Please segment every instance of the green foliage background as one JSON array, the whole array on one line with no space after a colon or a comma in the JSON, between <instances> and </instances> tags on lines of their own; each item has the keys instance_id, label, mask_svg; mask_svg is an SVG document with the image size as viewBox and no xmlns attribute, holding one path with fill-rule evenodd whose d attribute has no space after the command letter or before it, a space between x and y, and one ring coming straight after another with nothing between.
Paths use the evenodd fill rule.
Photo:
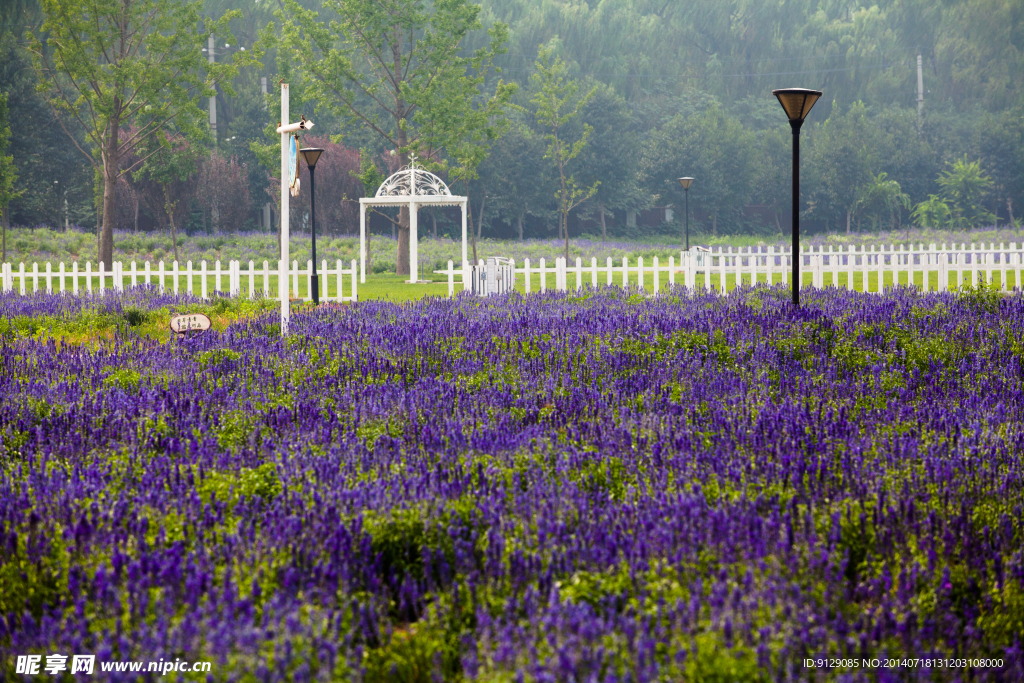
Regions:
<instances>
[{"instance_id":1,"label":"green foliage background","mask_svg":"<svg viewBox=\"0 0 1024 683\"><path fill-rule=\"evenodd\" d=\"M596 84L601 88L571 125L594 127L588 148L570 171L588 188L598 181L598 193L572 212L570 232L600 234L602 214L607 235L622 238L678 233L683 196L674 179L686 174L698 178L690 192L691 228L725 235L788 232L789 130L770 89L793 86L821 88L825 93L804 128L803 205L806 232L882 229L913 222L913 208L935 195L950 204L951 221L962 229L1019 221L1024 212L1024 6L1014 0L881 0L877 2L706 0L685 3L660 0L481 0L483 27L462 44L467 54L488 44L487 30L499 22L508 25L508 51L494 60L502 72L491 75L491 92L500 78L519 84L511 125L479 168L470 192L474 207L484 204L483 237L555 237L558 223L553 180L530 104L537 51L547 45L587 93ZM42 21L36 0L13 0L0 7L0 90L9 93L12 122L31 117L40 123L28 129L12 126L11 150L24 194L11 203L12 221L25 225L62 223L63 188L68 190L69 221L90 228L95 225L91 172L70 150L64 134L34 93L33 75L19 42ZM302 75L286 57L270 49L259 65L242 70L234 84L235 96L218 93L218 149L247 163L251 195L262 205L274 163L258 159L250 143L267 143L264 130L277 121L260 90L265 76L271 92L282 77L294 82ZM238 8L244 16L231 22L237 48L251 47L268 24L277 32L279 2L207 0L203 12L214 17ZM317 118L318 130L373 155L384 173L388 151L373 133L292 96L292 112ZM975 163L992 184L963 204L938 181L959 162ZM626 212L664 206L675 206L674 217L661 227L630 227ZM879 196L892 205L892 194L873 192L881 172L908 196L911 208L868 205L864 197ZM922 116L917 115L917 55L922 59L925 94ZM441 233L455 234L459 220L445 215L438 218ZM761 205L775 218L755 220L743 206ZM302 7L320 11L320 0L301 0ZM199 230L198 211L187 230ZM256 228L257 208L245 226Z\"/></svg>"}]
</instances>

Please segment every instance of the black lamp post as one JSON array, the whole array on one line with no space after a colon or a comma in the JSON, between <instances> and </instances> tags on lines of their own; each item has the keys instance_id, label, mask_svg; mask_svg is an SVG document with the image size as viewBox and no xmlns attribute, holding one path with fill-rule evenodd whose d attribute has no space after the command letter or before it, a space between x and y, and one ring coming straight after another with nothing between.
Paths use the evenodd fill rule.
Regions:
<instances>
[{"instance_id":1,"label":"black lamp post","mask_svg":"<svg viewBox=\"0 0 1024 683\"><path fill-rule=\"evenodd\" d=\"M800 271L799 234L799 139L800 129L807 115L817 100L822 95L821 91L798 88L775 89L773 91L789 118L793 136L792 204L792 297L794 305L799 305Z\"/></svg>"},{"instance_id":2,"label":"black lamp post","mask_svg":"<svg viewBox=\"0 0 1024 683\"><path fill-rule=\"evenodd\" d=\"M304 148L299 150L305 159L310 172L311 218L312 254L313 265L311 278L312 282L312 300L315 305L319 305L319 287L317 267L316 244L315 201L315 166L319 158L325 150L318 148Z\"/></svg>"},{"instance_id":3,"label":"black lamp post","mask_svg":"<svg viewBox=\"0 0 1024 683\"><path fill-rule=\"evenodd\" d=\"M678 179L680 184L684 190L685 204L685 248L688 253L689 250L688 214L688 191L694 179L691 177L683 177Z\"/></svg>"}]
</instances>

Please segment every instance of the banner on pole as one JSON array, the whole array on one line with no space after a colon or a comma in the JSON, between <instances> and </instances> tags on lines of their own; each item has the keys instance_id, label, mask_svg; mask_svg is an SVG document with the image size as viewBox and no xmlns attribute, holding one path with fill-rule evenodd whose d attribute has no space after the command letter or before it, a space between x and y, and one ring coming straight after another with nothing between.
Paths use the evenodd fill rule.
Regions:
<instances>
[{"instance_id":1,"label":"banner on pole","mask_svg":"<svg viewBox=\"0 0 1024 683\"><path fill-rule=\"evenodd\" d=\"M289 138L288 159L289 179L289 184L291 196L296 197L300 191L299 165L298 142L298 135L291 135Z\"/></svg>"}]
</instances>

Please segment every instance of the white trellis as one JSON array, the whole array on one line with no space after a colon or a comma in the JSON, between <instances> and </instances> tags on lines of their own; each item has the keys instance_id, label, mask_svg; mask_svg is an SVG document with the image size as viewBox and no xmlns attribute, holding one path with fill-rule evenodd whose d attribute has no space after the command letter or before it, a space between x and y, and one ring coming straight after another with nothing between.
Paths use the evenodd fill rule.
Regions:
<instances>
[{"instance_id":1,"label":"white trellis","mask_svg":"<svg viewBox=\"0 0 1024 683\"><path fill-rule=\"evenodd\" d=\"M409 232L410 282L416 282L418 277L418 208L422 206L461 206L462 216L462 264L468 263L467 240L467 197L452 195L446 184L434 174L416 167L414 155L409 166L404 167L386 179L372 198L360 198L360 282L365 284L366 268L366 212L368 207L381 206L409 205Z\"/></svg>"}]
</instances>

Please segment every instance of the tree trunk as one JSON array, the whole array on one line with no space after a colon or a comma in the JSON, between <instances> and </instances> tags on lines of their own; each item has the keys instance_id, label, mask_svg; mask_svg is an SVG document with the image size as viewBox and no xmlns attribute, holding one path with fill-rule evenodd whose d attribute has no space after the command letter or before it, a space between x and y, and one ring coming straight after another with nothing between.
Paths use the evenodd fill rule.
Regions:
<instances>
[{"instance_id":1,"label":"tree trunk","mask_svg":"<svg viewBox=\"0 0 1024 683\"><path fill-rule=\"evenodd\" d=\"M174 258L175 262L179 261L178 247L176 237L176 228L173 213L169 215L170 231L171 235Z\"/></svg>"},{"instance_id":2,"label":"tree trunk","mask_svg":"<svg viewBox=\"0 0 1024 683\"><path fill-rule=\"evenodd\" d=\"M1011 197L1006 199L1010 226L1015 230L1017 226L1014 217L1012 209L1012 201Z\"/></svg>"},{"instance_id":3,"label":"tree trunk","mask_svg":"<svg viewBox=\"0 0 1024 683\"><path fill-rule=\"evenodd\" d=\"M163 188L165 199L165 210L169 225L172 242L172 248L175 262L179 260L178 249L176 237L176 229L174 217L174 213L178 202L171 202L169 196L169 188L165 185Z\"/></svg>"},{"instance_id":4,"label":"tree trunk","mask_svg":"<svg viewBox=\"0 0 1024 683\"><path fill-rule=\"evenodd\" d=\"M519 212L517 220L518 228L518 233L519 241L523 243L523 212Z\"/></svg>"},{"instance_id":5,"label":"tree trunk","mask_svg":"<svg viewBox=\"0 0 1024 683\"><path fill-rule=\"evenodd\" d=\"M849 235L851 226L851 210L849 207L846 212L846 234Z\"/></svg>"},{"instance_id":6,"label":"tree trunk","mask_svg":"<svg viewBox=\"0 0 1024 683\"><path fill-rule=\"evenodd\" d=\"M478 214L477 239L482 239L482 222L484 214L485 205L486 199L486 195L484 195L481 200L481 208Z\"/></svg>"},{"instance_id":7,"label":"tree trunk","mask_svg":"<svg viewBox=\"0 0 1024 683\"><path fill-rule=\"evenodd\" d=\"M467 189L467 217L473 255L472 265L478 264L476 231L473 228L473 217L471 205L471 201L469 198L468 186Z\"/></svg>"},{"instance_id":8,"label":"tree trunk","mask_svg":"<svg viewBox=\"0 0 1024 683\"><path fill-rule=\"evenodd\" d=\"M569 252L568 220L568 211L564 211L562 218L562 224L564 237L565 255L566 262L568 262Z\"/></svg>"},{"instance_id":9,"label":"tree trunk","mask_svg":"<svg viewBox=\"0 0 1024 683\"><path fill-rule=\"evenodd\" d=\"M138 197L136 195L134 203L134 223L133 230L136 235L138 231L139 204L140 204Z\"/></svg>"},{"instance_id":10,"label":"tree trunk","mask_svg":"<svg viewBox=\"0 0 1024 683\"><path fill-rule=\"evenodd\" d=\"M782 231L777 210L773 210L774 218L777 230L780 235L782 234Z\"/></svg>"},{"instance_id":11,"label":"tree trunk","mask_svg":"<svg viewBox=\"0 0 1024 683\"><path fill-rule=\"evenodd\" d=\"M717 209L713 211L713 223L712 227L713 235L717 237Z\"/></svg>"},{"instance_id":12,"label":"tree trunk","mask_svg":"<svg viewBox=\"0 0 1024 683\"><path fill-rule=\"evenodd\" d=\"M599 204L598 206L599 210L601 226L602 230L602 239L607 240L607 231L605 213L604 206Z\"/></svg>"},{"instance_id":13,"label":"tree trunk","mask_svg":"<svg viewBox=\"0 0 1024 683\"><path fill-rule=\"evenodd\" d=\"M106 148L103 158L104 189L103 196L102 223L99 238L98 260L103 263L108 272L112 268L113 246L113 231L116 208L116 198L115 191L119 170L119 148L118 143L119 121L112 119L108 125L107 132Z\"/></svg>"},{"instance_id":14,"label":"tree trunk","mask_svg":"<svg viewBox=\"0 0 1024 683\"><path fill-rule=\"evenodd\" d=\"M437 228L436 213L436 209L432 209L431 213L432 223L432 229L433 239L437 241Z\"/></svg>"}]
</instances>

